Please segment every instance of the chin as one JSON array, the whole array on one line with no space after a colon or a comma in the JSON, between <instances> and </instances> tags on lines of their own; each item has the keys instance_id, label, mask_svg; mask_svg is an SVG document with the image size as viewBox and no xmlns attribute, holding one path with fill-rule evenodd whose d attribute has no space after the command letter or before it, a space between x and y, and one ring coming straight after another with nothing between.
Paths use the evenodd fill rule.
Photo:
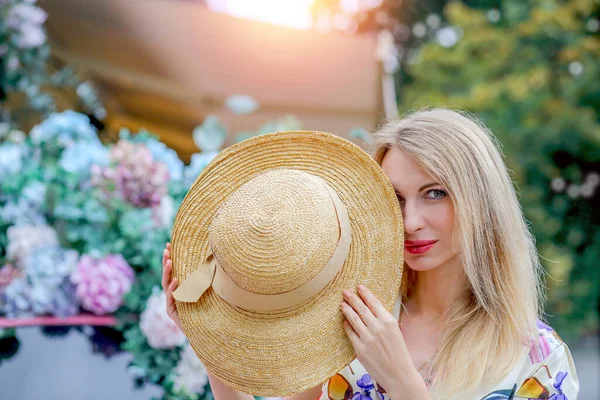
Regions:
<instances>
[{"instance_id":1,"label":"chin","mask_svg":"<svg viewBox=\"0 0 600 400\"><path fill-rule=\"evenodd\" d=\"M424 260L420 260L416 262L414 262L406 261L406 264L411 270L419 272L435 270L441 266L439 263L429 262L424 262Z\"/></svg>"},{"instance_id":2,"label":"chin","mask_svg":"<svg viewBox=\"0 0 600 400\"><path fill-rule=\"evenodd\" d=\"M447 257L426 257L420 256L414 257L411 255L405 256L405 263L411 270L419 272L430 271L435 270L439 268L443 268L446 266L450 267L454 265L458 255L454 254Z\"/></svg>"}]
</instances>

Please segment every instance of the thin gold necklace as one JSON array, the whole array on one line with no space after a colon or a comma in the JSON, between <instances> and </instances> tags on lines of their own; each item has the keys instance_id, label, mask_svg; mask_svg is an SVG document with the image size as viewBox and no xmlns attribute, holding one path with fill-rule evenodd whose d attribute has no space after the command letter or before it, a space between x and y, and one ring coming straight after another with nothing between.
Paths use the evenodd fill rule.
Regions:
<instances>
[{"instance_id":1,"label":"thin gold necklace","mask_svg":"<svg viewBox=\"0 0 600 400\"><path fill-rule=\"evenodd\" d=\"M436 351L433 355L424 362L421 366L416 369L420 373L426 365L430 363L437 355L439 351ZM423 378L426 385L430 385L432 381L431 377L431 373L428 377ZM399 320L399 327L401 331L402 329L402 311L400 311Z\"/></svg>"}]
</instances>

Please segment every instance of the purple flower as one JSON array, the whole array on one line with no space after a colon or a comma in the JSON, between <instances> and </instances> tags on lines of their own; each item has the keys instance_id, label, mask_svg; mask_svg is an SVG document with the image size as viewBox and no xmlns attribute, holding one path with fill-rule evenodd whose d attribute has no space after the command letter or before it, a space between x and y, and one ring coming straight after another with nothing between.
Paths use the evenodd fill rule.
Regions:
<instances>
[{"instance_id":1,"label":"purple flower","mask_svg":"<svg viewBox=\"0 0 600 400\"><path fill-rule=\"evenodd\" d=\"M133 270L127 263L121 255L110 255L101 259L88 256L82 256L71 278L72 282L76 284L76 294L80 301L83 308L99 315L110 313L116 311L122 303L123 296L128 293L135 278L135 274Z\"/></svg>"},{"instance_id":2,"label":"purple flower","mask_svg":"<svg viewBox=\"0 0 600 400\"><path fill-rule=\"evenodd\" d=\"M75 287L68 279L74 269L78 258L77 252L70 250L64 250L57 246L47 245L36 249L24 259L19 276L15 278L4 288L2 298L4 313L11 317L42 315L48 314L63 317L76 314L79 308L75 292Z\"/></svg>"},{"instance_id":3,"label":"purple flower","mask_svg":"<svg viewBox=\"0 0 600 400\"><path fill-rule=\"evenodd\" d=\"M112 191L117 195L135 206L141 208L158 206L163 198L168 192L169 173L166 165L153 159L152 153L144 144L131 142L127 140L120 140L110 151L111 166L104 167L98 166L92 166L92 183L96 186L103 188L107 195Z\"/></svg>"},{"instance_id":4,"label":"purple flower","mask_svg":"<svg viewBox=\"0 0 600 400\"><path fill-rule=\"evenodd\" d=\"M543 329L549 332L552 332L553 330L551 327L540 320L537 320L537 325L538 329Z\"/></svg>"},{"instance_id":5,"label":"purple flower","mask_svg":"<svg viewBox=\"0 0 600 400\"><path fill-rule=\"evenodd\" d=\"M555 381L552 385L557 389L558 393L553 394L549 399L550 400L568 400L568 399L565 394L563 394L561 387L564 380L568 374L568 372L558 372L556 376Z\"/></svg>"},{"instance_id":6,"label":"purple flower","mask_svg":"<svg viewBox=\"0 0 600 400\"><path fill-rule=\"evenodd\" d=\"M375 386L369 374L365 374L355 383L362 389L361 392L357 392L352 396L352 400L371 400L370 391L374 389Z\"/></svg>"},{"instance_id":7,"label":"purple flower","mask_svg":"<svg viewBox=\"0 0 600 400\"><path fill-rule=\"evenodd\" d=\"M369 374L364 374L357 382L357 384L361 389L366 390L372 390L374 389L374 385L371 378Z\"/></svg>"}]
</instances>

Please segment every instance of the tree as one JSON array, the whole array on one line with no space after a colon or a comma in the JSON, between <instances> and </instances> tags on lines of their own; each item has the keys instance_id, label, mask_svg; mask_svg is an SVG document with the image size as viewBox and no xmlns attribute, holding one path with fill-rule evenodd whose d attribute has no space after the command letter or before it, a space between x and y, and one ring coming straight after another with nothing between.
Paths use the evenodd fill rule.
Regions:
<instances>
[{"instance_id":1,"label":"tree","mask_svg":"<svg viewBox=\"0 0 600 400\"><path fill-rule=\"evenodd\" d=\"M460 107L474 113L482 119L500 139L510 169L514 171L513 178L519 189L521 203L535 235L543 264L549 275L546 280L548 291L547 311L551 322L564 336L570 338L599 329L600 273L597 263L600 258L600 214L593 212L593 205L598 204L600 175L600 67L597 61L600 55L600 40L598 33L600 4L593 0L575 0L567 2L552 0L537 0L529 2L506 0L493 9L476 9L459 2L448 3L444 12L445 21L431 35L431 40L407 56L404 83L401 89L400 112L428 105Z\"/></svg>"}]
</instances>

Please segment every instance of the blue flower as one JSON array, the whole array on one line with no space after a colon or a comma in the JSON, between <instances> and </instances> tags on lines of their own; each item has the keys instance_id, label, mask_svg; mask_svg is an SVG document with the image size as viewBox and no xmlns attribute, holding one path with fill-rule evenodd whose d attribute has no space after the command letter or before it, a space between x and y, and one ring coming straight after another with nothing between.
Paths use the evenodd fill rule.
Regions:
<instances>
[{"instance_id":1,"label":"blue flower","mask_svg":"<svg viewBox=\"0 0 600 400\"><path fill-rule=\"evenodd\" d=\"M55 140L59 147L64 149L77 142L81 141L92 142L101 145L95 129L90 123L89 117L71 110L67 110L61 113L54 113L41 123L35 126L31 131L30 136L33 143L37 145L44 145Z\"/></svg>"},{"instance_id":2,"label":"blue flower","mask_svg":"<svg viewBox=\"0 0 600 400\"><path fill-rule=\"evenodd\" d=\"M171 180L179 181L183 179L184 164L173 149L168 148L165 144L157 140L152 139L143 143L150 149L154 160L161 162L166 165L169 171L169 176Z\"/></svg>"},{"instance_id":3,"label":"blue flower","mask_svg":"<svg viewBox=\"0 0 600 400\"><path fill-rule=\"evenodd\" d=\"M25 152L25 148L23 146L11 143L5 143L0 145L0 181L9 175L17 173L21 170L23 157Z\"/></svg>"},{"instance_id":4,"label":"blue flower","mask_svg":"<svg viewBox=\"0 0 600 400\"><path fill-rule=\"evenodd\" d=\"M10 317L28 316L50 314L63 317L76 314L78 310L78 304L74 286L70 281L70 276L76 265L78 257L77 252L64 250L57 246L50 245L38 248L24 259L24 276L13 280L5 289L3 296L4 312Z\"/></svg>"},{"instance_id":5,"label":"blue flower","mask_svg":"<svg viewBox=\"0 0 600 400\"><path fill-rule=\"evenodd\" d=\"M186 187L190 187L196 179L200 173L208 164L218 153L218 151L212 151L208 152L203 152L192 155L190 164L189 164L184 173L184 184Z\"/></svg>"},{"instance_id":6,"label":"blue flower","mask_svg":"<svg viewBox=\"0 0 600 400\"><path fill-rule=\"evenodd\" d=\"M62 168L67 172L88 174L91 166L95 164L104 166L109 164L108 150L98 142L93 141L91 142L79 142L67 148L62 154L59 163Z\"/></svg>"}]
</instances>

